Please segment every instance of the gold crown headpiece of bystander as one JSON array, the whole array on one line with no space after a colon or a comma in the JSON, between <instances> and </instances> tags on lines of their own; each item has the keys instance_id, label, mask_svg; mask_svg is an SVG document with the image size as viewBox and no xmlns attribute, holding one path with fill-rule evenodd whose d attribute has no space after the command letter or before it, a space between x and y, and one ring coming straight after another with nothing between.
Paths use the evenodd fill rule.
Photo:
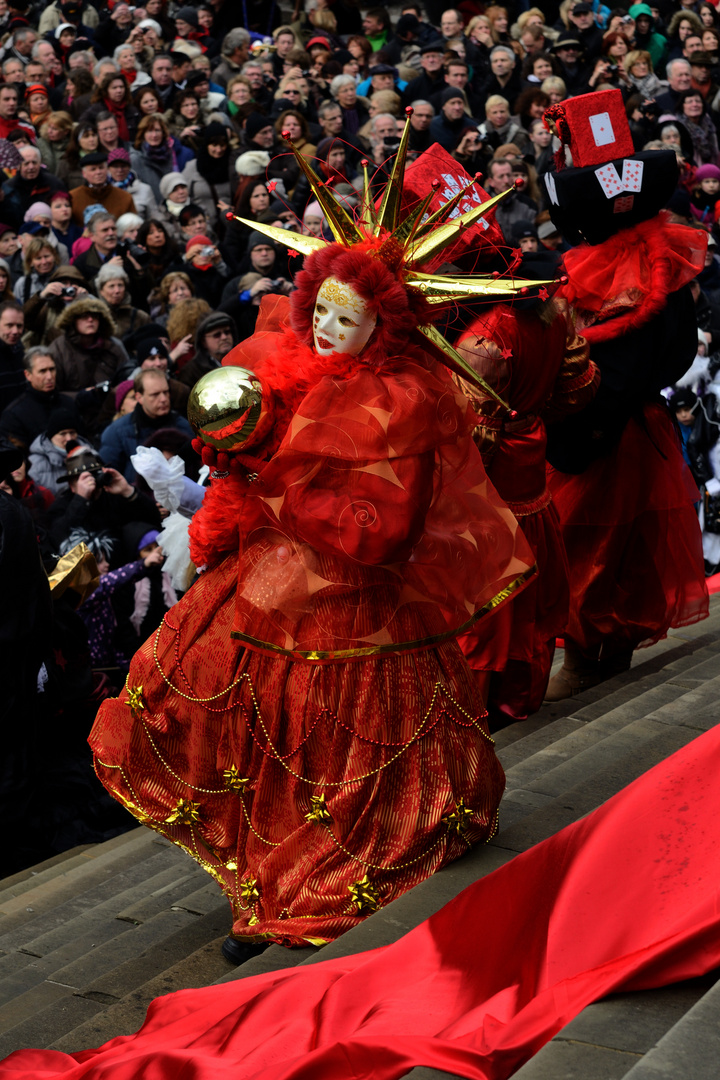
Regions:
<instances>
[{"instance_id":1,"label":"gold crown headpiece of bystander","mask_svg":"<svg viewBox=\"0 0 720 1080\"><path fill-rule=\"evenodd\" d=\"M427 217L428 211L440 183L435 181L430 192L401 219L403 184L413 109L409 107L406 111L406 122L391 173L378 209L372 196L367 160L362 162L364 177L362 196L357 217L351 215L330 186L322 181L306 159L296 149L288 132L282 132L323 213L336 242L349 248L373 238L381 240L374 255L400 274L406 289L420 293L433 306L471 299L504 300L527 295L530 290L555 284L551 281L503 278L498 274L461 276L422 272L420 268L456 242L460 235L508 198L522 183L522 179L506 191L477 204L468 211L451 216L479 179L479 173L439 209ZM479 386L509 410L507 403L482 379L434 326L417 327L439 359L458 374ZM276 242L304 255L309 255L327 246L326 240L249 220L228 212L226 216L266 235Z\"/></svg>"}]
</instances>

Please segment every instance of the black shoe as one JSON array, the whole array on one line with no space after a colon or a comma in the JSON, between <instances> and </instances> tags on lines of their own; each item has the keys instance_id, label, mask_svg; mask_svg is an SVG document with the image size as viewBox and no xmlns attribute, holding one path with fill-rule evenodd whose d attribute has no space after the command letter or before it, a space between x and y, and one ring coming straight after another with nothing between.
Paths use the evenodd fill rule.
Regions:
<instances>
[{"instance_id":1,"label":"black shoe","mask_svg":"<svg viewBox=\"0 0 720 1080\"><path fill-rule=\"evenodd\" d=\"M238 939L228 936L223 943L221 947L222 954L228 961L237 966L241 965L254 956L263 952L267 947L269 943L246 943Z\"/></svg>"}]
</instances>

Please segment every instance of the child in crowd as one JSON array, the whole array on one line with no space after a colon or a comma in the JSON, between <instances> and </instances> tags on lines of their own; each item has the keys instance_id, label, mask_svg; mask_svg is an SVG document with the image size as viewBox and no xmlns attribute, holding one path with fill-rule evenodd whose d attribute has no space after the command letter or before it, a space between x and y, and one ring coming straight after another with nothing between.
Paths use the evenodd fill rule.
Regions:
<instances>
[{"instance_id":1,"label":"child in crowd","mask_svg":"<svg viewBox=\"0 0 720 1080\"><path fill-rule=\"evenodd\" d=\"M78 612L87 627L92 667L115 667L128 668L128 657L117 647L115 636L118 624L112 601L113 595L121 586L147 578L154 569L162 566L164 555L157 543L157 530L146 530L138 545L137 559L111 571L110 563L116 542L108 533L98 533L93 536L79 531L72 533L62 546L61 553L67 552L83 541L95 557L100 575L99 585L89 598L79 607ZM149 602L144 612L134 611L130 619L137 632L133 616L139 617L139 625L143 623ZM148 596L151 589L146 589Z\"/></svg>"},{"instance_id":2,"label":"child in crowd","mask_svg":"<svg viewBox=\"0 0 720 1080\"><path fill-rule=\"evenodd\" d=\"M693 216L709 229L717 222L720 216L720 168L712 164L706 164L701 166L696 170L694 179L695 183L691 197L691 208Z\"/></svg>"}]
</instances>

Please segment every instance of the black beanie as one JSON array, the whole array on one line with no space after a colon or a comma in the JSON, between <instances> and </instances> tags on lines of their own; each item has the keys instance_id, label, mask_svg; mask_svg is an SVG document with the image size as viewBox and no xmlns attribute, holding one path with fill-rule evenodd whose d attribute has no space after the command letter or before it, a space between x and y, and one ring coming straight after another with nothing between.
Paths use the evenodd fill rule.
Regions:
<instances>
[{"instance_id":1,"label":"black beanie","mask_svg":"<svg viewBox=\"0 0 720 1080\"><path fill-rule=\"evenodd\" d=\"M62 406L53 410L50 414L46 430L47 437L51 438L59 432L65 430L77 430L77 418L72 410Z\"/></svg>"},{"instance_id":2,"label":"black beanie","mask_svg":"<svg viewBox=\"0 0 720 1080\"><path fill-rule=\"evenodd\" d=\"M248 140L253 139L257 133L267 127L272 126L272 120L258 112L252 112L248 117L245 123L245 132Z\"/></svg>"}]
</instances>

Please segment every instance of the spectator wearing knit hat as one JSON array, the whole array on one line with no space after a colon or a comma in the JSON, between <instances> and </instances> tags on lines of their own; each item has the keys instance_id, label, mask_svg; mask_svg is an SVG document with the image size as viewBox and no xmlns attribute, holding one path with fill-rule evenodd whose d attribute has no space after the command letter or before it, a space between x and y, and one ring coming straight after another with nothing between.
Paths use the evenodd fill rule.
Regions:
<instances>
[{"instance_id":1,"label":"spectator wearing knit hat","mask_svg":"<svg viewBox=\"0 0 720 1080\"><path fill-rule=\"evenodd\" d=\"M237 329L231 316L221 311L216 311L209 314L198 324L195 337L195 354L192 360L182 368L177 378L190 388L206 373L220 366L223 359L237 342Z\"/></svg>"},{"instance_id":2,"label":"spectator wearing knit hat","mask_svg":"<svg viewBox=\"0 0 720 1080\"><path fill-rule=\"evenodd\" d=\"M79 445L89 447L90 443L78 434L78 421L77 414L71 402L71 407L60 406L53 410L48 418L45 430L34 439L30 447L29 464L29 475L37 483L51 491L55 496L69 490L65 477L67 470L67 450Z\"/></svg>"},{"instance_id":3,"label":"spectator wearing knit hat","mask_svg":"<svg viewBox=\"0 0 720 1080\"><path fill-rule=\"evenodd\" d=\"M291 155L287 154L287 147L276 135L272 118L268 116L264 116L258 112L253 112L246 119L243 129L243 151L266 152L271 160L267 172L267 178L271 179L282 180L285 192L291 192L298 178L299 169Z\"/></svg>"},{"instance_id":4,"label":"spectator wearing knit hat","mask_svg":"<svg viewBox=\"0 0 720 1080\"><path fill-rule=\"evenodd\" d=\"M149 220L156 213L157 205L153 191L150 185L139 179L131 170L130 153L123 147L119 147L110 151L108 155L108 177L111 184L130 195L133 200L137 214L145 221Z\"/></svg>"},{"instance_id":5,"label":"spectator wearing knit hat","mask_svg":"<svg viewBox=\"0 0 720 1080\"><path fill-rule=\"evenodd\" d=\"M431 142L437 142L450 153L454 151L462 139L465 132L472 128L477 128L477 123L465 113L465 100L462 90L452 87L447 87L440 96L441 106L440 113L434 117L430 124L430 136Z\"/></svg>"},{"instance_id":6,"label":"spectator wearing knit hat","mask_svg":"<svg viewBox=\"0 0 720 1080\"><path fill-rule=\"evenodd\" d=\"M183 269L192 282L196 296L207 301L212 306L216 305L230 274L219 250L207 236L198 235L187 241Z\"/></svg>"}]
</instances>

